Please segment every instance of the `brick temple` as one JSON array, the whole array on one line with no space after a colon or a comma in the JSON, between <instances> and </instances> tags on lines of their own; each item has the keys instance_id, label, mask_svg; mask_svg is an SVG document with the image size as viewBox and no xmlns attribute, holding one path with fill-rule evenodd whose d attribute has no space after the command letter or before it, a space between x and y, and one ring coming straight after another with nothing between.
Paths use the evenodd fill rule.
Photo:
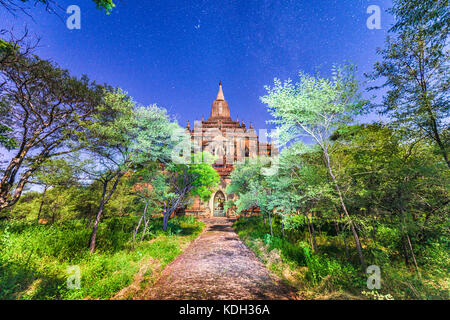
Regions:
<instances>
[{"instance_id":1,"label":"brick temple","mask_svg":"<svg viewBox=\"0 0 450 320\"><path fill-rule=\"evenodd\" d=\"M202 215L211 217L216 216L229 216L233 214L233 209L224 210L224 202L235 197L232 195L227 195L225 190L230 181L230 175L236 163L245 161L245 159L261 155L271 156L276 149L272 150L272 144L265 142L260 142L257 134L251 123L248 129L245 123L231 118L229 105L225 99L221 82L220 82L217 96L212 104L210 116L207 120L195 121L193 129L187 121L186 131L191 135L194 148L194 152L207 151L216 156L216 160L213 166L220 176L220 181L219 185L212 195L208 202L204 202L197 196L190 205L183 209L183 213L189 215Z\"/></svg>"}]
</instances>

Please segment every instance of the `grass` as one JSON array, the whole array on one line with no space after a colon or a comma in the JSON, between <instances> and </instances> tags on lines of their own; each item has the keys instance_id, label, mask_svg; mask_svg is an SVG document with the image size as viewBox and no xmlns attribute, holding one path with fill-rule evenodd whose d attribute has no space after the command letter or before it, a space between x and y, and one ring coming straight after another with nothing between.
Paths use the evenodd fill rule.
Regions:
<instances>
[{"instance_id":1,"label":"grass","mask_svg":"<svg viewBox=\"0 0 450 320\"><path fill-rule=\"evenodd\" d=\"M179 255L188 244L199 235L205 225L191 217L180 217L172 219L167 232L162 232L162 220L156 217L150 224L148 234L143 242L132 243L131 238L136 219L121 217L101 221L97 239L97 250L93 255L88 252L88 244L90 230L80 220L68 221L58 224L47 226L30 223L9 221L0 223L0 293L0 299L106 299L113 298L121 290L132 284L139 273L145 281L142 286L154 280L162 269ZM77 266L81 272L81 289L68 289L67 281L71 274L68 270L68 266ZM133 296L122 294L121 298L131 299Z\"/></svg>"},{"instance_id":2,"label":"grass","mask_svg":"<svg viewBox=\"0 0 450 320\"><path fill-rule=\"evenodd\" d=\"M383 247L377 247L376 255L369 248L364 252L369 264L375 264L381 267L381 290L367 290L367 283L368 275L358 266L354 248L350 248L352 256L347 261L345 254L342 238L326 234L326 232L319 233L317 239L319 252L313 253L307 239L307 235L304 230L286 232L285 238L281 236L281 227L279 221L274 218L274 238L269 235L269 226L264 224L262 216L254 216L247 218L241 218L234 223L233 227L247 246L257 254L267 267L289 284L297 288L300 296L305 299L449 299L449 257L447 248L436 244L427 246L418 255L419 263L421 267L421 279L413 269L405 267L397 252ZM379 251L384 252L383 257L379 258ZM352 243L350 237L347 242ZM367 243L368 239L361 240Z\"/></svg>"}]
</instances>

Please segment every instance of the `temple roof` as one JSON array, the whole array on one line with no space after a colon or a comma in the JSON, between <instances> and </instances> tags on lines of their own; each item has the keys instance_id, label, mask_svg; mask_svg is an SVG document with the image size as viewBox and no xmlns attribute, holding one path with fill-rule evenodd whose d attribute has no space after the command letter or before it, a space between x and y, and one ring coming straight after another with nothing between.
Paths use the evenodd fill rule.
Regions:
<instances>
[{"instance_id":1,"label":"temple roof","mask_svg":"<svg viewBox=\"0 0 450 320\"><path fill-rule=\"evenodd\" d=\"M229 107L227 102L224 97L222 86L222 84L220 81L219 85L219 89L216 100L213 102L211 112L210 119L209 117L208 121L218 120L222 119L223 120L231 120Z\"/></svg>"}]
</instances>

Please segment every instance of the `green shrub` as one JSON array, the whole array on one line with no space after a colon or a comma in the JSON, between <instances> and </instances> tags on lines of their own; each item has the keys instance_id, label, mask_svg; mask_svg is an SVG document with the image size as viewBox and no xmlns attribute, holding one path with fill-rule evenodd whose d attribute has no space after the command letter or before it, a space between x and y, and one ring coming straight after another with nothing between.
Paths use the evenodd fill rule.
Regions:
<instances>
[{"instance_id":1,"label":"green shrub","mask_svg":"<svg viewBox=\"0 0 450 320\"><path fill-rule=\"evenodd\" d=\"M136 225L136 219L132 217L116 217L105 220L99 225L97 247L95 254L89 254L88 245L91 230L81 220L65 221L60 224L48 225L36 225L36 223L9 221L0 223L0 289L0 299L82 299L87 297L95 299L107 299L131 283L134 275L139 270L140 262L150 257L157 260L162 268L181 253L181 244L194 239L202 230L203 224L192 218L176 218L171 220L171 233L162 232L162 219L158 218L152 219L149 226L153 233L147 233L146 239L154 239L151 242L147 241L132 243L132 233ZM81 290L68 290L66 283L68 275L66 268L71 265L78 265L81 270Z\"/></svg>"}]
</instances>

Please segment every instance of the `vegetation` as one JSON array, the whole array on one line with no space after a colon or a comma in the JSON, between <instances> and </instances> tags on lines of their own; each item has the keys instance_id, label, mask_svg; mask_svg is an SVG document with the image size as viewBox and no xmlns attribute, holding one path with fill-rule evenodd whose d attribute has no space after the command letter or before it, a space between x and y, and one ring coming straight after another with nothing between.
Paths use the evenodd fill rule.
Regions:
<instances>
[{"instance_id":1,"label":"vegetation","mask_svg":"<svg viewBox=\"0 0 450 320\"><path fill-rule=\"evenodd\" d=\"M381 106L377 106L382 113L390 116L396 126L401 127L408 131L409 138L415 140L424 138L431 139L436 145L436 152L440 153L450 169L450 160L448 156L449 140L448 120L449 114L449 65L448 34L449 30L448 1L423 1L419 7L422 14L425 9L427 13L422 16L415 10L411 10L413 3L418 1L396 1L392 11L397 16L397 22L391 30L391 35L386 38L386 48L377 50L383 60L375 64L373 73L368 76L372 80L384 79L384 85L371 87L371 90L382 88L388 89Z\"/></svg>"},{"instance_id":2,"label":"vegetation","mask_svg":"<svg viewBox=\"0 0 450 320\"><path fill-rule=\"evenodd\" d=\"M234 225L239 234L280 275L313 298L362 297L380 299L449 299L449 187L450 175L448 157L448 8L444 10L444 1L411 1L396 0L391 11L397 18L384 49L379 50L382 59L368 76L370 80L385 80L384 85L367 89L387 88L382 105L375 105L360 98L354 67L350 65L334 67L329 78L301 73L298 82L276 80L262 99L273 117L280 143L284 147L279 157L278 173L272 175L261 174L265 161L241 164L233 171L228 192L240 198L227 206L236 205L238 212L260 205L263 217L242 218ZM385 123L355 124L355 116L369 111L377 111L391 118ZM371 292L366 285L368 264L381 268L381 290ZM313 140L314 144L305 144L305 136ZM424 14L417 14L416 7ZM270 218L267 226L265 216Z\"/></svg>"},{"instance_id":3,"label":"vegetation","mask_svg":"<svg viewBox=\"0 0 450 320\"><path fill-rule=\"evenodd\" d=\"M87 133L86 123L92 122L92 116L98 111L96 106L101 105L101 96L104 89L85 77L78 79L69 75L68 70L62 70L53 63L41 59L32 53L32 48L28 47L20 48L22 40L14 41L14 50L0 51L0 78L1 85L0 90L0 113L2 125L12 130L3 130L4 142L10 144L12 140L17 147L13 149L14 155L6 166L1 172L0 189L0 210L12 205L19 199L25 186L33 174L46 160L74 152L83 148L81 136ZM23 171L25 163L27 169Z\"/></svg>"},{"instance_id":4,"label":"vegetation","mask_svg":"<svg viewBox=\"0 0 450 320\"><path fill-rule=\"evenodd\" d=\"M28 14L29 9L26 5L32 3L35 5L39 4L45 6L46 10L50 12L56 12L56 9L60 9L60 8L57 2L53 0L0 0L0 6L1 6L14 15L18 11L24 12ZM106 14L110 14L115 6L114 0L91 0L97 5L97 9L105 10Z\"/></svg>"},{"instance_id":5,"label":"vegetation","mask_svg":"<svg viewBox=\"0 0 450 320\"><path fill-rule=\"evenodd\" d=\"M381 59L367 77L383 84L370 86L368 90L384 89L381 105L363 99L354 64L335 65L329 77L300 73L297 81L276 79L261 99L270 113L283 149L276 159L261 157L235 165L227 191L234 198L225 205L239 212L260 208L261 216L240 218L234 225L241 238L279 275L297 288L305 298L449 299L449 220L450 178L449 145L448 0L394 0L391 11L396 20L384 47L378 50ZM191 154L190 137L164 109L156 105L142 106L121 89L95 83L86 76L75 77L52 61L39 58L27 37L3 39L4 31L0 32L0 148L8 151L1 160L0 181L0 299L126 299L140 296L140 287L152 282L165 265L171 261L201 232L203 224L192 218L176 217L176 213L197 196L206 202L219 182L219 176L212 166L212 156L206 153ZM367 266L373 265L381 269L381 290L367 291ZM355 117L368 112L381 112L389 121L359 124ZM75 265L81 272L81 287L73 290L67 286L68 272ZM0 5L13 12L34 1L0 0ZM93 1L109 14L114 6L113 0ZM53 7L54 1L39 0L33 2Z\"/></svg>"},{"instance_id":6,"label":"vegetation","mask_svg":"<svg viewBox=\"0 0 450 320\"><path fill-rule=\"evenodd\" d=\"M359 272L358 267L354 263L358 258L356 252L352 253L349 261L345 256L345 243L343 237L336 232L335 224L322 222L318 219L313 221L321 231L316 234L318 249L317 253L312 251L309 239L309 233L307 228L299 228L297 223L295 228L286 228L284 238L282 234L282 216L276 216L273 223L275 237L270 236L268 227L261 216L241 217L233 226L245 244L257 254L271 270L285 281L299 290L300 296L305 299L373 299L381 300L402 299L449 299L448 276L448 248L443 248L437 243L430 245L418 255L418 263L423 267L421 280L413 270L401 264L401 248L392 245L390 241L398 242L398 236L392 228L384 227L378 229L377 236L384 239L377 249L371 248L369 252L377 256L377 262L381 269L381 290L368 290L366 284L368 275ZM352 238L346 238L347 244Z\"/></svg>"},{"instance_id":7,"label":"vegetation","mask_svg":"<svg viewBox=\"0 0 450 320\"><path fill-rule=\"evenodd\" d=\"M180 253L186 244L194 239L202 229L202 223L188 218L171 219L176 211L190 202L193 196L208 197L220 179L209 162L179 164L173 161L172 151L177 144L190 138L168 114L166 110L155 105L141 106L119 88L97 85L86 77L75 78L52 62L41 59L34 54L34 47L21 38L0 41L0 142L2 147L11 151L11 157L3 159L0 186L0 238L2 250L0 254L0 275L1 299L42 299L129 298L140 292L126 289L138 276L140 285L148 285L166 265ZM66 283L70 266L78 266L83 284L79 289L71 289ZM140 231L140 242L136 242L136 235ZM210 158L208 154L201 154L201 158Z\"/></svg>"},{"instance_id":8,"label":"vegetation","mask_svg":"<svg viewBox=\"0 0 450 320\"><path fill-rule=\"evenodd\" d=\"M82 219L68 220L49 225L38 225L34 222L10 221L0 223L0 240L2 248L0 255L0 299L107 299L111 298L132 299L133 295L140 294L139 290L117 295L120 291L136 281L135 275L141 273L142 278L138 284L142 289L156 280L161 270L182 252L186 245L196 237L202 229L203 224L192 219L180 217L172 220L169 224L167 232L162 232L162 218L151 219L144 242L135 244L130 240L135 224L134 216L123 217L111 216L99 228L99 237L96 254L90 254L86 245L90 232ZM69 289L66 283L70 274L67 269L73 265L79 266L81 273L81 289Z\"/></svg>"}]
</instances>

